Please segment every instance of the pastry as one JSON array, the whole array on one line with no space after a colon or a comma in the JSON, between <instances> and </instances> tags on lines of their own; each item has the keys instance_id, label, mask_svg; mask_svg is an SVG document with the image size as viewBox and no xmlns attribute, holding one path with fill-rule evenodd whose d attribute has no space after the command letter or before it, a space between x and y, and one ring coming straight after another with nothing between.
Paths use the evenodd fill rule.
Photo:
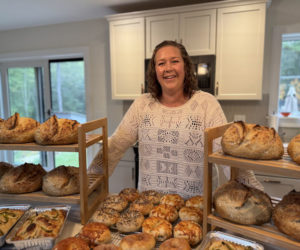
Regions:
<instances>
[{"instance_id":1,"label":"pastry","mask_svg":"<svg viewBox=\"0 0 300 250\"><path fill-rule=\"evenodd\" d=\"M0 208L0 237L4 235L9 231L11 227L15 225L15 224L24 213L24 211L22 210L6 208L2 208L1 210Z\"/></svg>"}]
</instances>

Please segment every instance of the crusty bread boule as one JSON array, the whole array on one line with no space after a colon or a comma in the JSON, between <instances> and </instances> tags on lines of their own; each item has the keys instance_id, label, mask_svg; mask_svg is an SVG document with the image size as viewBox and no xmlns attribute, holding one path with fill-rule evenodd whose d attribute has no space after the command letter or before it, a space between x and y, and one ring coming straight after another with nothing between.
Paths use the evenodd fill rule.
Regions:
<instances>
[{"instance_id":1,"label":"crusty bread boule","mask_svg":"<svg viewBox=\"0 0 300 250\"><path fill-rule=\"evenodd\" d=\"M300 192L295 192L297 191L293 190L286 195L285 195L279 203L275 206L272 217L274 223L279 230L284 233L296 239L296 240L300 240Z\"/></svg>"},{"instance_id":2,"label":"crusty bread boule","mask_svg":"<svg viewBox=\"0 0 300 250\"><path fill-rule=\"evenodd\" d=\"M295 162L299 164L300 164L300 134L299 134L292 138L288 145L287 151L289 155L292 159Z\"/></svg>"},{"instance_id":3,"label":"crusty bread boule","mask_svg":"<svg viewBox=\"0 0 300 250\"><path fill-rule=\"evenodd\" d=\"M17 194L24 193L33 192L42 189L42 179L46 172L40 164L34 164L26 163L9 170L4 174L0 180L0 192L5 193L19 193Z\"/></svg>"},{"instance_id":4,"label":"crusty bread boule","mask_svg":"<svg viewBox=\"0 0 300 250\"><path fill-rule=\"evenodd\" d=\"M31 118L26 117L22 117L16 112L15 114L10 117L6 120L1 119L0 122L0 143L10 144L17 143L24 143L33 142L34 140L34 135L36 130L40 124L40 123L35 120Z\"/></svg>"},{"instance_id":5,"label":"crusty bread boule","mask_svg":"<svg viewBox=\"0 0 300 250\"><path fill-rule=\"evenodd\" d=\"M74 194L79 193L79 168L70 166L63 166L63 165L56 168L55 168L49 172L44 176L43 175L43 180L42 189L46 194L54 196L61 196Z\"/></svg>"},{"instance_id":6,"label":"crusty bread boule","mask_svg":"<svg viewBox=\"0 0 300 250\"><path fill-rule=\"evenodd\" d=\"M78 141L78 127L80 124L75 120L65 119L61 118L61 119L57 118L55 114L39 126L34 135L34 139L38 144L45 145L60 145L77 143Z\"/></svg>"},{"instance_id":7,"label":"crusty bread boule","mask_svg":"<svg viewBox=\"0 0 300 250\"><path fill-rule=\"evenodd\" d=\"M247 124L242 121L238 121L233 123L225 132L222 137L221 143L222 147L224 153L234 156L252 159L268 160L275 159L280 159L284 152L283 144L281 139L275 129L255 124Z\"/></svg>"},{"instance_id":8,"label":"crusty bread boule","mask_svg":"<svg viewBox=\"0 0 300 250\"><path fill-rule=\"evenodd\" d=\"M0 162L0 180L2 176L8 171L10 170L8 169L12 169L14 166L6 162Z\"/></svg>"},{"instance_id":9,"label":"crusty bread boule","mask_svg":"<svg viewBox=\"0 0 300 250\"><path fill-rule=\"evenodd\" d=\"M259 225L270 221L273 209L270 197L265 193L255 188L249 187L245 185L234 180L228 182L217 188L213 195L213 205L216 211L219 215L221 217L240 224L250 225L254 224Z\"/></svg>"}]
</instances>

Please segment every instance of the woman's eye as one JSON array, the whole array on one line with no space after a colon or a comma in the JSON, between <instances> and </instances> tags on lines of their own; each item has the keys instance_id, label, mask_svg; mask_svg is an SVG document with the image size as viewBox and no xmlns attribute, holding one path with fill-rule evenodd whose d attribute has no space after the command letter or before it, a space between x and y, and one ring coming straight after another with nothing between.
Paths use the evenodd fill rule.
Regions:
<instances>
[{"instance_id":1,"label":"woman's eye","mask_svg":"<svg viewBox=\"0 0 300 250\"><path fill-rule=\"evenodd\" d=\"M158 63L158 66L163 66L164 64L165 63L162 62Z\"/></svg>"},{"instance_id":2,"label":"woman's eye","mask_svg":"<svg viewBox=\"0 0 300 250\"><path fill-rule=\"evenodd\" d=\"M172 63L178 63L180 61L176 60L173 60Z\"/></svg>"}]
</instances>

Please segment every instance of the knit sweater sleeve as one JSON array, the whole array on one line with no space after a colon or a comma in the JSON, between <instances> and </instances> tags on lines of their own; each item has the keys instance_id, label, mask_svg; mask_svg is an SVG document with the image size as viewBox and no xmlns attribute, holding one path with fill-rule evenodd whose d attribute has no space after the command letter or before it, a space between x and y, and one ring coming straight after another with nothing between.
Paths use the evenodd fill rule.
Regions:
<instances>
[{"instance_id":1,"label":"knit sweater sleeve","mask_svg":"<svg viewBox=\"0 0 300 250\"><path fill-rule=\"evenodd\" d=\"M116 166L127 150L128 148L136 143L138 136L138 116L139 112L138 110L141 104L139 100L135 100L130 107L123 118L121 122L111 137L108 138L108 168L109 176L111 176ZM100 149L89 166L87 171L90 173L95 173L99 174L102 173L102 164L103 166L102 157L102 149Z\"/></svg>"}]
</instances>

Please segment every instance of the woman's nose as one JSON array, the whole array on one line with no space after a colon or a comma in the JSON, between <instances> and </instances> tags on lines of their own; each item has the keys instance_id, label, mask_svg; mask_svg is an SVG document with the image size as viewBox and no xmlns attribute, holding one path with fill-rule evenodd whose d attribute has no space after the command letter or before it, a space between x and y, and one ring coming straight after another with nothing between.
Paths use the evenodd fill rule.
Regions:
<instances>
[{"instance_id":1,"label":"woman's nose","mask_svg":"<svg viewBox=\"0 0 300 250\"><path fill-rule=\"evenodd\" d=\"M172 64L169 62L168 61L165 65L165 70L168 71L172 69Z\"/></svg>"}]
</instances>

